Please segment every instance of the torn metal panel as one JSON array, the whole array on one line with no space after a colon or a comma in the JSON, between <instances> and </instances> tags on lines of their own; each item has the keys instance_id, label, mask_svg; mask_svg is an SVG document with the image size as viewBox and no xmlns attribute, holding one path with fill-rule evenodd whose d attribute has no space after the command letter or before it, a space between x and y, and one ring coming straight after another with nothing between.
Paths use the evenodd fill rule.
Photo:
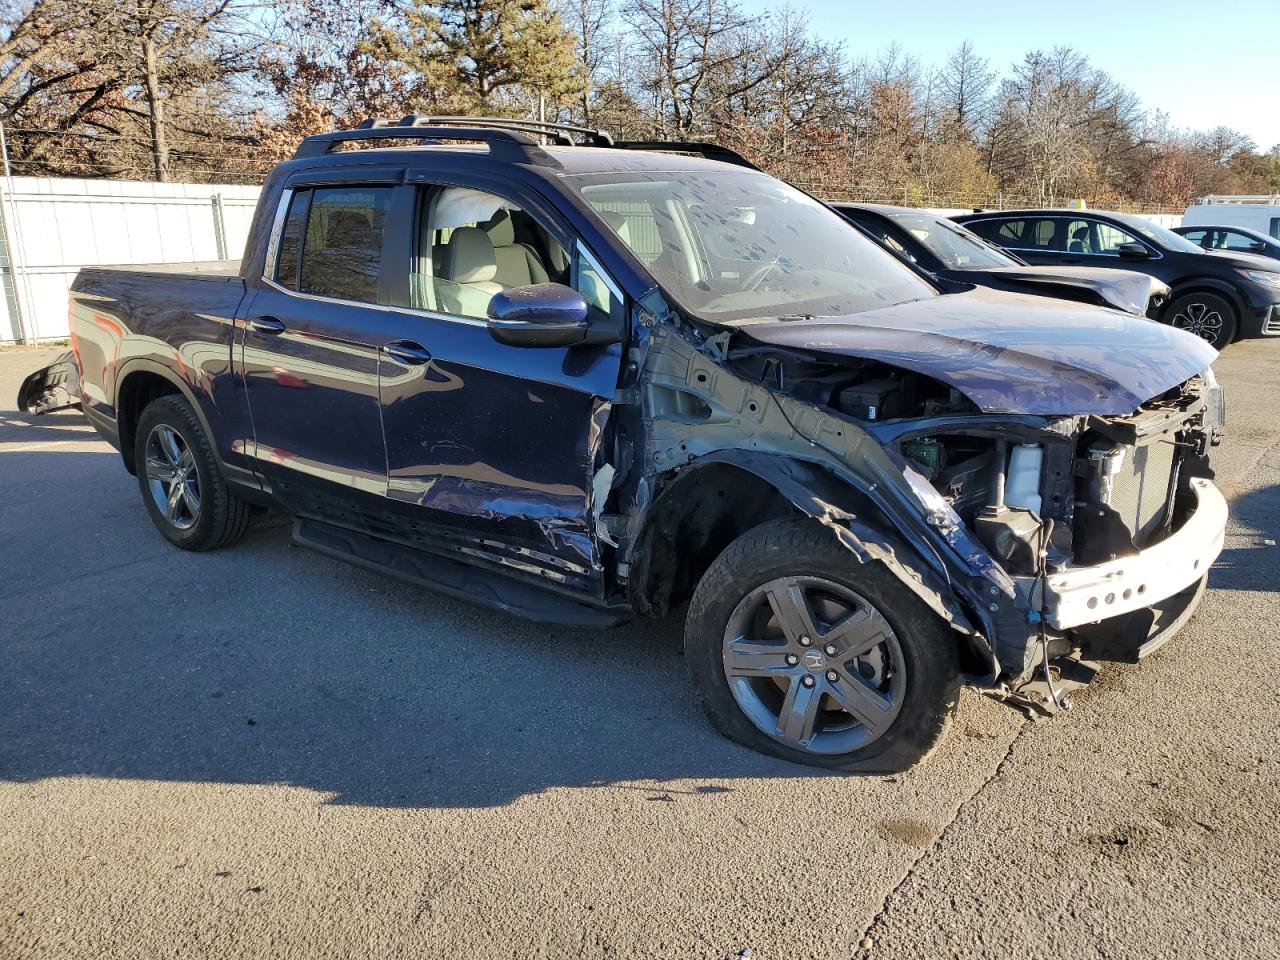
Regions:
<instances>
[{"instance_id":1,"label":"torn metal panel","mask_svg":"<svg viewBox=\"0 0 1280 960\"><path fill-rule=\"evenodd\" d=\"M49 365L25 377L19 389L17 399L17 409L30 413L40 414L75 406L81 404L79 367L75 354L69 351L60 355Z\"/></svg>"}]
</instances>

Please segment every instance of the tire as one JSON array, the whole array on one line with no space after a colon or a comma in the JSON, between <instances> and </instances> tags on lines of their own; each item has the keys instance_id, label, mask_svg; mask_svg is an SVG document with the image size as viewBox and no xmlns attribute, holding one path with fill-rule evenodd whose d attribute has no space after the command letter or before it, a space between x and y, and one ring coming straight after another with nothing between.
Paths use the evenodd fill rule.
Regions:
<instances>
[{"instance_id":1,"label":"tire","mask_svg":"<svg viewBox=\"0 0 1280 960\"><path fill-rule=\"evenodd\" d=\"M763 753L801 764L846 771L899 772L922 760L940 740L956 702L959 683L957 644L949 628L881 563L862 564L826 530L811 520L778 520L754 528L733 542L712 564L695 590L686 621L685 650L697 696L715 728L727 737ZM812 636L786 628L777 612L782 602L792 626L809 624ZM837 710L837 696L874 720L855 720L859 713ZM807 742L804 720L811 711L814 717ZM852 653L874 643L862 656ZM800 604L787 606L798 595Z\"/></svg>"},{"instance_id":2,"label":"tire","mask_svg":"<svg viewBox=\"0 0 1280 960\"><path fill-rule=\"evenodd\" d=\"M1220 351L1234 340L1237 328L1237 320L1234 308L1224 297L1211 293L1198 291L1175 297L1169 305L1165 315L1171 325L1195 334L1208 342Z\"/></svg>"},{"instance_id":3,"label":"tire","mask_svg":"<svg viewBox=\"0 0 1280 960\"><path fill-rule=\"evenodd\" d=\"M192 551L208 551L232 544L243 537L251 522L251 505L230 494L209 440L189 403L181 396L167 395L152 401L143 411L135 432L134 461L140 491L149 516L160 533L175 546ZM176 484L180 492L171 497Z\"/></svg>"}]
</instances>

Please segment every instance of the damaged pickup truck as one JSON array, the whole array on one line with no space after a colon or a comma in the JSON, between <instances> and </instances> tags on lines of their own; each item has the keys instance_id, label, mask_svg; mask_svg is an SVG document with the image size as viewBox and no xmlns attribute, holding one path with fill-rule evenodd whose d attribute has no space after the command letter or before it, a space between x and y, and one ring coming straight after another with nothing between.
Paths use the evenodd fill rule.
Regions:
<instances>
[{"instance_id":1,"label":"damaged pickup truck","mask_svg":"<svg viewBox=\"0 0 1280 960\"><path fill-rule=\"evenodd\" d=\"M792 761L839 769L899 770L922 758L939 738L962 682L1016 703L1057 702L1051 663L1070 657L1136 659L1165 642L1195 610L1222 544L1228 510L1208 464L1223 424L1223 401L1205 341L1176 329L1090 305L984 289L942 296L929 277L887 253L820 202L709 147L616 143L600 132L499 121L413 117L310 138L267 179L243 263L82 270L71 293L74 355L23 385L30 408L48 407L69 390L98 431L119 449L157 529L177 547L202 551L235 542L259 507L289 511L300 545L546 623L604 626L688 604L685 647L696 690L713 723L732 739Z\"/></svg>"}]
</instances>

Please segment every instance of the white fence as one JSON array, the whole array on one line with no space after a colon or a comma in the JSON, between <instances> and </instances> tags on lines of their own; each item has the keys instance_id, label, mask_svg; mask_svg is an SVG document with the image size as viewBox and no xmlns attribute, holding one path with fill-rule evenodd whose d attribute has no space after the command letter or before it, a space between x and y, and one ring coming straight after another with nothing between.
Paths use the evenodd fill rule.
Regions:
<instances>
[{"instance_id":1,"label":"white fence","mask_svg":"<svg viewBox=\"0 0 1280 960\"><path fill-rule=\"evenodd\" d=\"M4 294L0 307L0 342L33 341L67 336L67 294L71 281L81 266L233 259L241 256L260 187L238 185L170 184L121 181L16 177L0 179L0 263Z\"/></svg>"}]
</instances>

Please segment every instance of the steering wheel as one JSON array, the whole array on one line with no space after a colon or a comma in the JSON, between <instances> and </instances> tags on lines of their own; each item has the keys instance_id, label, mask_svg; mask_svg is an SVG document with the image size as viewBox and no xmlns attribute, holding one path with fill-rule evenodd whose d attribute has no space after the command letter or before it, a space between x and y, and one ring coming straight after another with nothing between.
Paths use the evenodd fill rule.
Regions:
<instances>
[{"instance_id":1,"label":"steering wheel","mask_svg":"<svg viewBox=\"0 0 1280 960\"><path fill-rule=\"evenodd\" d=\"M744 290L747 292L755 292L756 288L762 283L764 279L778 267L781 256L780 254L770 262L756 269L747 279L744 284Z\"/></svg>"}]
</instances>

